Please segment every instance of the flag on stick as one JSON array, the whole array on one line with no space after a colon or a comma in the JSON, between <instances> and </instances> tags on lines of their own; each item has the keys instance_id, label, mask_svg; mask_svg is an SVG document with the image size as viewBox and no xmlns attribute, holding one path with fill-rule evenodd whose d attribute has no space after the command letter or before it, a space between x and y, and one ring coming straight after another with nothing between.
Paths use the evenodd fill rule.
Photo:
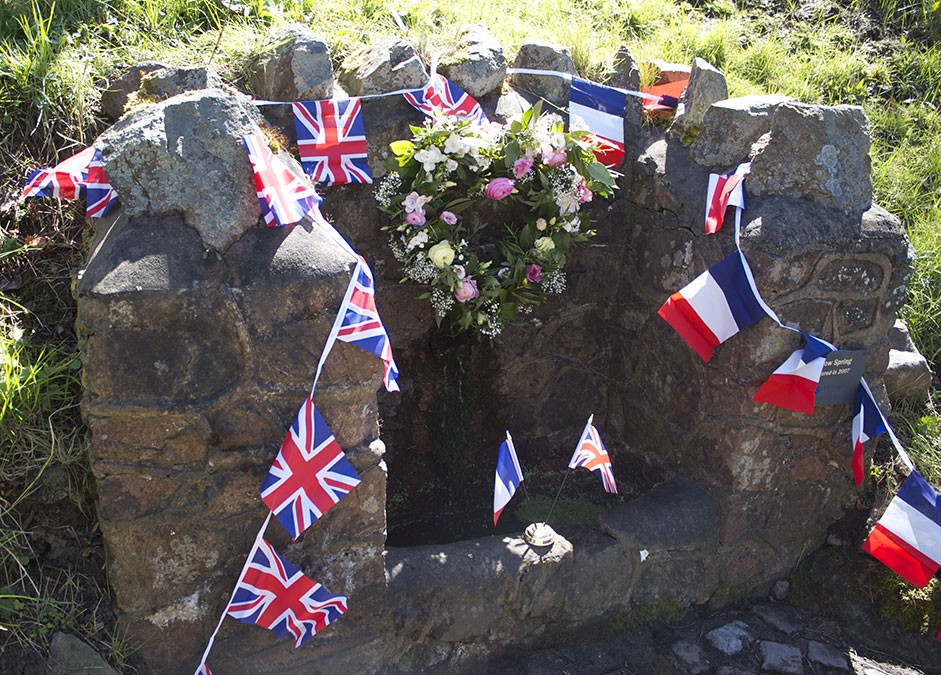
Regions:
<instances>
[{"instance_id":1,"label":"flag on stick","mask_svg":"<svg viewBox=\"0 0 941 675\"><path fill-rule=\"evenodd\" d=\"M331 594L320 584L310 579L297 569L291 562L280 556L268 542L261 538L250 554L250 560L237 584L236 590L226 611L228 615L244 623L256 624L271 630L279 637L293 637L295 649L347 611L347 600L345 596Z\"/></svg>"},{"instance_id":2,"label":"flag on stick","mask_svg":"<svg viewBox=\"0 0 941 675\"><path fill-rule=\"evenodd\" d=\"M617 490L610 458L604 446L599 433L593 425L593 415L591 415L585 427L569 464L570 470L581 466L598 475L603 484L605 491L612 494L617 494Z\"/></svg>"},{"instance_id":3,"label":"flag on stick","mask_svg":"<svg viewBox=\"0 0 941 675\"><path fill-rule=\"evenodd\" d=\"M854 416L852 424L852 435L853 451L851 466L857 488L861 486L864 476L864 443L887 431L885 421L876 403L867 389L861 383L854 406Z\"/></svg>"},{"instance_id":4,"label":"flag on stick","mask_svg":"<svg viewBox=\"0 0 941 675\"><path fill-rule=\"evenodd\" d=\"M260 489L262 499L295 540L315 521L360 483L361 479L348 460L309 396L305 401L284 440L281 448Z\"/></svg>"},{"instance_id":5,"label":"flag on stick","mask_svg":"<svg viewBox=\"0 0 941 675\"><path fill-rule=\"evenodd\" d=\"M658 312L690 345L705 362L711 358L715 347L767 315L749 282L749 273L745 268L746 262L737 250L706 271L681 290L671 295Z\"/></svg>"},{"instance_id":6,"label":"flag on stick","mask_svg":"<svg viewBox=\"0 0 941 675\"><path fill-rule=\"evenodd\" d=\"M310 184L292 171L269 149L265 137L259 134L243 136L243 142L252 165L257 196L265 222L269 226L283 226L299 222L319 206L321 198Z\"/></svg>"},{"instance_id":7,"label":"flag on stick","mask_svg":"<svg viewBox=\"0 0 941 675\"><path fill-rule=\"evenodd\" d=\"M917 587L924 587L934 576L941 565L941 497L916 471L912 471L864 543L862 548L898 574Z\"/></svg>"},{"instance_id":8,"label":"flag on stick","mask_svg":"<svg viewBox=\"0 0 941 675\"><path fill-rule=\"evenodd\" d=\"M620 165L625 156L624 139L624 120L626 109L627 94L623 93L618 90L572 76L569 105L570 129L585 129L591 132L598 147L595 151L596 159L606 166L615 167Z\"/></svg>"},{"instance_id":9,"label":"flag on stick","mask_svg":"<svg viewBox=\"0 0 941 675\"><path fill-rule=\"evenodd\" d=\"M494 513L494 527L503 511L513 496L523 480L523 476L512 439L508 431L506 431L506 439L499 447L495 474L494 497L493 507Z\"/></svg>"},{"instance_id":10,"label":"flag on stick","mask_svg":"<svg viewBox=\"0 0 941 675\"><path fill-rule=\"evenodd\" d=\"M442 75L436 72L432 72L429 82L424 88L405 93L404 96L411 105L424 114L430 117L434 117L436 111L455 116L462 120L469 120L477 124L485 124L489 121L480 104L472 97Z\"/></svg>"},{"instance_id":11,"label":"flag on stick","mask_svg":"<svg viewBox=\"0 0 941 675\"><path fill-rule=\"evenodd\" d=\"M325 100L310 102L294 102L293 107L299 152L303 167L313 182L335 185L353 183L372 183L372 176L367 163L367 148L360 99L354 98L343 100Z\"/></svg>"},{"instance_id":12,"label":"flag on stick","mask_svg":"<svg viewBox=\"0 0 941 675\"><path fill-rule=\"evenodd\" d=\"M754 401L763 402L807 414L814 414L815 394L828 354L833 350L826 343L808 334L803 333L806 343L804 347L793 352L790 356L761 386L753 397Z\"/></svg>"}]
</instances>

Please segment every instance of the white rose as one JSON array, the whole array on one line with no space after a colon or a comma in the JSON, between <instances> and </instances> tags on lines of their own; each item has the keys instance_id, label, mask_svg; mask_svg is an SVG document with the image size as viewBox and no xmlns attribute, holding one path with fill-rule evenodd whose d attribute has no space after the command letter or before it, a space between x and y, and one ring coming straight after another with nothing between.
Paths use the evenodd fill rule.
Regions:
<instances>
[{"instance_id":1,"label":"white rose","mask_svg":"<svg viewBox=\"0 0 941 675\"><path fill-rule=\"evenodd\" d=\"M427 253L428 257L437 268L442 268L452 263L454 259L455 253L448 240L442 240L430 248Z\"/></svg>"},{"instance_id":2,"label":"white rose","mask_svg":"<svg viewBox=\"0 0 941 675\"><path fill-rule=\"evenodd\" d=\"M545 231L547 227L547 221L541 217L536 220L535 224L537 231Z\"/></svg>"},{"instance_id":3,"label":"white rose","mask_svg":"<svg viewBox=\"0 0 941 675\"><path fill-rule=\"evenodd\" d=\"M544 254L554 249L555 245L553 239L550 237L539 237L534 243L534 249L539 253Z\"/></svg>"}]
</instances>

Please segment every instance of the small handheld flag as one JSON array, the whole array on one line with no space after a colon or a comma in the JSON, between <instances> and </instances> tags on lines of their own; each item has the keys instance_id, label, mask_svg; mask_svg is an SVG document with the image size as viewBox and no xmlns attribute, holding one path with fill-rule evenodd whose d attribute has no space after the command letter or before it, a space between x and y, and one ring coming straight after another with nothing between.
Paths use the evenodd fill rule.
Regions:
<instances>
[{"instance_id":1,"label":"small handheld flag","mask_svg":"<svg viewBox=\"0 0 941 675\"><path fill-rule=\"evenodd\" d=\"M607 166L619 166L625 157L624 140L624 119L626 110L627 94L608 87L572 76L569 105L570 129L585 129L591 132L598 146L595 152L597 161Z\"/></svg>"},{"instance_id":2,"label":"small handheld flag","mask_svg":"<svg viewBox=\"0 0 941 675\"><path fill-rule=\"evenodd\" d=\"M790 356L765 382L754 395L753 400L759 402L765 402L802 413L813 414L815 403L815 394L828 354L833 350L826 343L804 332L806 343L804 347L793 352Z\"/></svg>"},{"instance_id":3,"label":"small handheld flag","mask_svg":"<svg viewBox=\"0 0 941 675\"><path fill-rule=\"evenodd\" d=\"M508 431L506 431L506 440L499 447L495 476L493 510L495 527L503 510L513 496L523 480L523 476L512 439Z\"/></svg>"},{"instance_id":4,"label":"small handheld flag","mask_svg":"<svg viewBox=\"0 0 941 675\"><path fill-rule=\"evenodd\" d=\"M716 346L765 317L767 313L752 288L745 260L737 250L709 269L670 297L658 311L659 315L671 325L706 362L710 359Z\"/></svg>"},{"instance_id":5,"label":"small handheld flag","mask_svg":"<svg viewBox=\"0 0 941 675\"><path fill-rule=\"evenodd\" d=\"M941 497L916 471L912 471L864 543L862 548L912 584L920 588L926 586L941 566Z\"/></svg>"},{"instance_id":6,"label":"small handheld flag","mask_svg":"<svg viewBox=\"0 0 941 675\"><path fill-rule=\"evenodd\" d=\"M347 611L347 600L345 596L331 594L318 583L308 578L289 561L279 555L263 537L256 545L249 557L250 561L244 569L226 613L241 622L255 624L271 630L279 637L293 637L295 649Z\"/></svg>"},{"instance_id":7,"label":"small handheld flag","mask_svg":"<svg viewBox=\"0 0 941 675\"><path fill-rule=\"evenodd\" d=\"M86 198L86 216L90 218L102 217L111 212L118 203L117 194L105 177L102 162L102 151L99 147L90 146L64 160L52 168L40 169L32 173L28 179L22 194L24 198L40 196L67 199Z\"/></svg>"},{"instance_id":8,"label":"small handheld flag","mask_svg":"<svg viewBox=\"0 0 941 675\"><path fill-rule=\"evenodd\" d=\"M867 389L861 383L854 406L854 416L852 424L852 435L853 451L851 465L857 489L861 485L864 477L864 443L873 438L887 431L886 424L876 403Z\"/></svg>"},{"instance_id":9,"label":"small handheld flag","mask_svg":"<svg viewBox=\"0 0 941 675\"><path fill-rule=\"evenodd\" d=\"M602 482L606 492L617 495L617 490L610 458L604 446L599 433L593 425L593 416L591 414L569 464L570 470L579 467L583 467L598 475Z\"/></svg>"},{"instance_id":10,"label":"small handheld flag","mask_svg":"<svg viewBox=\"0 0 941 675\"><path fill-rule=\"evenodd\" d=\"M298 149L303 167L313 182L334 185L353 183L372 183L372 176L367 163L367 146L360 99L355 98L344 100L325 100L310 102L296 102L292 103L298 142Z\"/></svg>"}]
</instances>

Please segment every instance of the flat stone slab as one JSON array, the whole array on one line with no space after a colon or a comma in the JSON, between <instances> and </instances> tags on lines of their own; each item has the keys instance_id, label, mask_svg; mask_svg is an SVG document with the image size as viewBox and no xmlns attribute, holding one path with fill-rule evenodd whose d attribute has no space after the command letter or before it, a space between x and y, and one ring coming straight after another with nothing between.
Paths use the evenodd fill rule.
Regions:
<instances>
[{"instance_id":1,"label":"flat stone slab","mask_svg":"<svg viewBox=\"0 0 941 675\"><path fill-rule=\"evenodd\" d=\"M807 647L807 656L810 661L824 667L846 671L850 671L849 662L847 656L838 649L830 645L816 641L809 641Z\"/></svg>"},{"instance_id":2,"label":"flat stone slab","mask_svg":"<svg viewBox=\"0 0 941 675\"><path fill-rule=\"evenodd\" d=\"M770 641L760 641L759 647L762 659L762 669L769 672L785 675L803 675L804 670L801 650L796 646Z\"/></svg>"},{"instance_id":3,"label":"flat stone slab","mask_svg":"<svg viewBox=\"0 0 941 675\"><path fill-rule=\"evenodd\" d=\"M706 634L707 641L717 650L728 656L736 654L742 651L753 639L752 635L747 624L740 620L736 620L711 631Z\"/></svg>"}]
</instances>

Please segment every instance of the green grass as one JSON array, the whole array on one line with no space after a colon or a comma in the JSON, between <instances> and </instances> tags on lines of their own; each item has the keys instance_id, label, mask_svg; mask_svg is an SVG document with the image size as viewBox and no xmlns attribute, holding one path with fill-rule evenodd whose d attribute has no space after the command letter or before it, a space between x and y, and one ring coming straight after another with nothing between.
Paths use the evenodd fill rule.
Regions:
<instances>
[{"instance_id":1,"label":"green grass","mask_svg":"<svg viewBox=\"0 0 941 675\"><path fill-rule=\"evenodd\" d=\"M567 46L581 74L601 82L613 72L615 51L625 44L641 62L645 83L654 75L649 59L688 63L701 56L725 72L731 94L782 93L807 102L863 104L873 126L873 177L876 200L902 219L918 255L904 314L916 342L936 371L941 367L941 167L941 7L938 0L852 0L848 8L833 0L809 3L792 0L699 0L691 4L660 0L481 0L471 3L418 0L6 0L0 4L0 195L15 195L31 168L51 164L86 145L104 128L97 100L106 82L135 62L158 60L178 65L213 64L227 81L240 85L250 59L266 47L267 30L300 20L328 41L335 66L359 46L392 34L408 38L427 62L454 42L464 24L487 23L511 61L522 43L533 38ZM29 537L17 507L42 481L43 471L66 467L76 503L86 503L93 494L83 456L87 436L77 412L78 377L71 284L82 255L82 219L75 205L40 202L0 209L0 323L0 487L0 623L15 640L42 650L50 628L83 624L90 640L118 661L130 650L120 635L110 634L101 617L75 617L69 579L36 577ZM902 409L894 419L920 469L934 485L941 485L941 419L932 408ZM404 35L392 13L395 9L406 29Z\"/></svg>"}]
</instances>

